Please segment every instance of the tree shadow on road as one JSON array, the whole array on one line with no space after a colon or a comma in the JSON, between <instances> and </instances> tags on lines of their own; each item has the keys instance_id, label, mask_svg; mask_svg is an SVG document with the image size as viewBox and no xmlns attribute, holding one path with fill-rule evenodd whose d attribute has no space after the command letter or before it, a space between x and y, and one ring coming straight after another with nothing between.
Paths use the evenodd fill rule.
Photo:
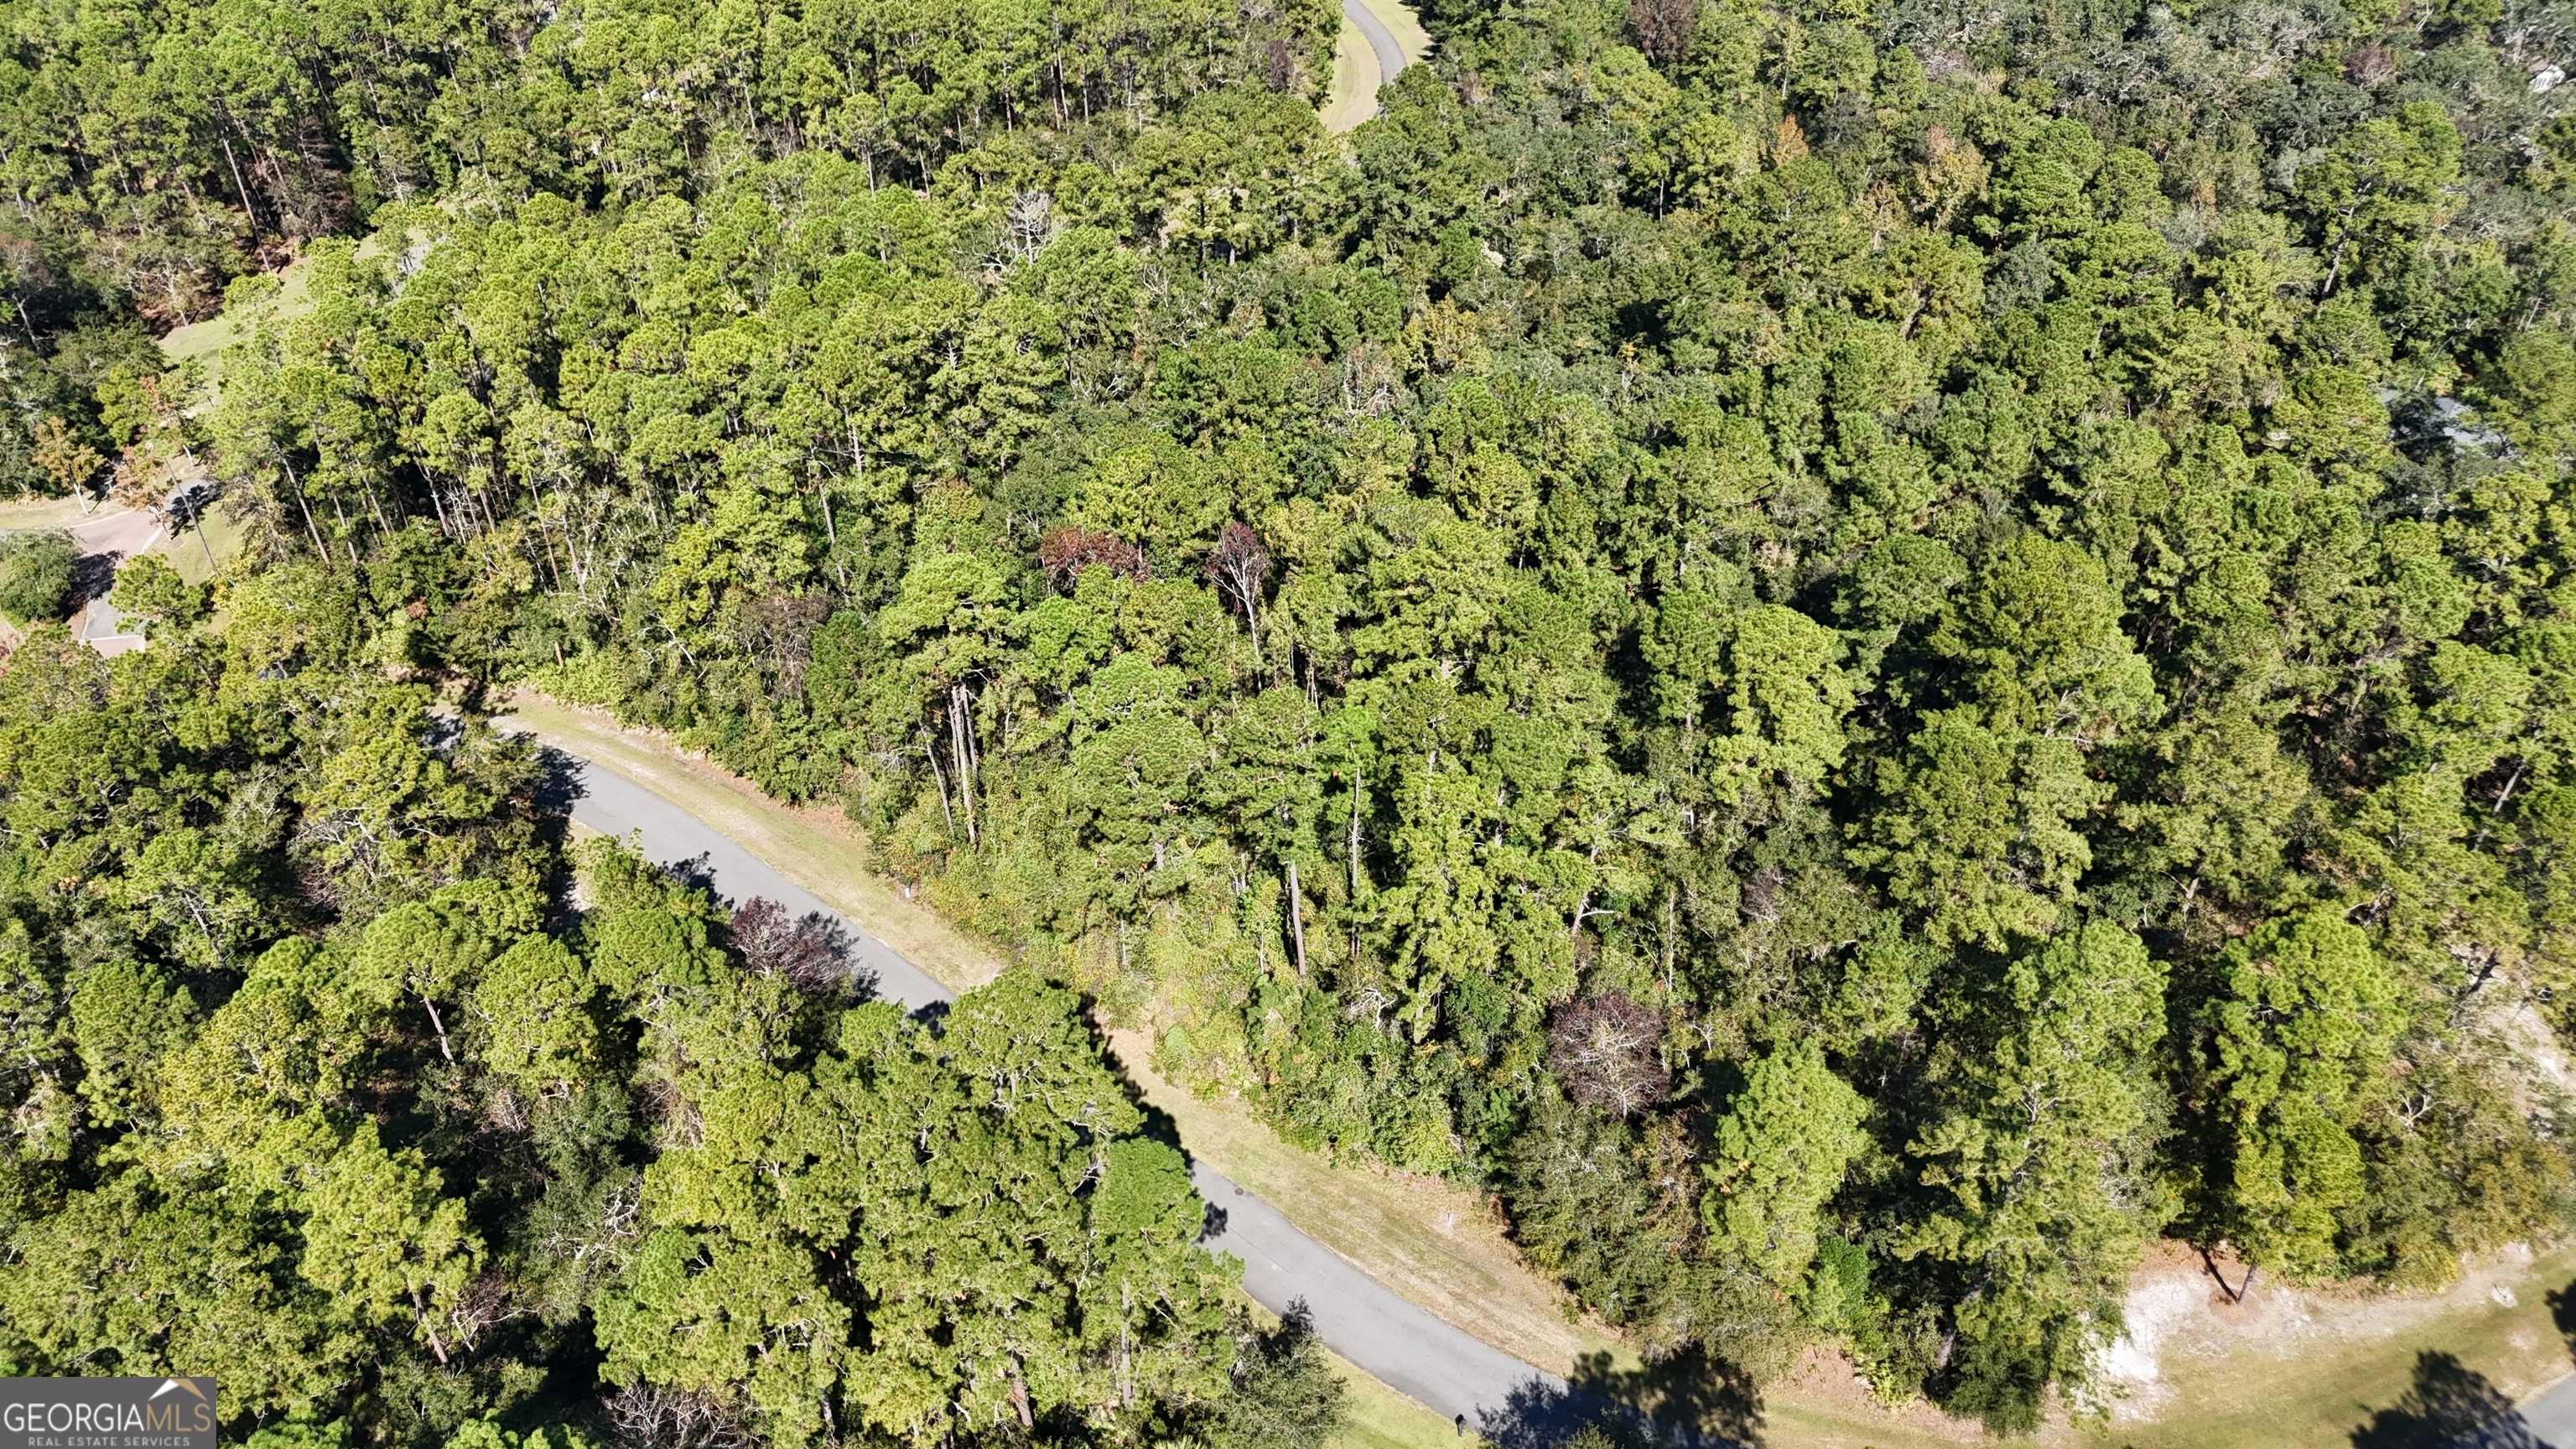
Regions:
<instances>
[{"instance_id":1,"label":"tree shadow on road","mask_svg":"<svg viewBox=\"0 0 2576 1449\"><path fill-rule=\"evenodd\" d=\"M2397 1404L2381 1410L2349 1437L2355 1449L2546 1449L2509 1396L2450 1354L2428 1350L2418 1354L2409 1391Z\"/></svg>"},{"instance_id":2,"label":"tree shadow on road","mask_svg":"<svg viewBox=\"0 0 2576 1449\"><path fill-rule=\"evenodd\" d=\"M117 568L125 555L117 552L81 555L75 560L65 604L69 613L76 614L93 601L105 597L112 589Z\"/></svg>"},{"instance_id":3,"label":"tree shadow on road","mask_svg":"<svg viewBox=\"0 0 2576 1449\"><path fill-rule=\"evenodd\" d=\"M576 802L588 793L581 781L582 762L553 745L537 744L534 751L537 772L531 792L531 801L540 816L560 824L568 822Z\"/></svg>"},{"instance_id":4,"label":"tree shadow on road","mask_svg":"<svg viewBox=\"0 0 2576 1449\"><path fill-rule=\"evenodd\" d=\"M1741 1369L1696 1347L1625 1370L1613 1367L1607 1354L1586 1355L1564 1385L1534 1379L1519 1386L1503 1409L1483 1412L1478 1429L1492 1449L1563 1449L1596 1428L1611 1446L1664 1446L1668 1449L1750 1449L1763 1443L1764 1413L1759 1389Z\"/></svg>"}]
</instances>

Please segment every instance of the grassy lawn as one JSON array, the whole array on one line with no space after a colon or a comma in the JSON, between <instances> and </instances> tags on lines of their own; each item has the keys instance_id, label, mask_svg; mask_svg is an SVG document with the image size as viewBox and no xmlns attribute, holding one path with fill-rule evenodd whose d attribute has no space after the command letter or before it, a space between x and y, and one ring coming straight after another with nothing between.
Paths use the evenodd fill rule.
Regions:
<instances>
[{"instance_id":1,"label":"grassy lawn","mask_svg":"<svg viewBox=\"0 0 2576 1449\"><path fill-rule=\"evenodd\" d=\"M2256 1300L2273 1304L2281 1323L2219 1324L2166 1345L2153 1420L2060 1423L2036 1437L2048 1449L2330 1449L2407 1391L2418 1352L2445 1351L2520 1399L2569 1370L2567 1342L2552 1324L2545 1294L2576 1279L2576 1245L2525 1262L2491 1266L2447 1294L2400 1298L2347 1298L2258 1287ZM1490 1203L1449 1183L1329 1160L1289 1146L1239 1102L1201 1100L1155 1074L1140 1035L1114 1031L1110 1044L1148 1102L1171 1115L1194 1153L1284 1211L1300 1227L1412 1300L1526 1361L1562 1373L1580 1356L1607 1351L1622 1365L1634 1352L1573 1310L1569 1297L1518 1259ZM523 691L512 706L533 731L652 788L726 833L952 987L988 979L1001 958L867 870L867 846L836 811L782 805L722 768L676 751L662 738ZM1920 1406L1898 1413L1875 1404L1835 1359L1817 1355L1801 1374L1765 1392L1765 1440L1784 1449L1941 1449L1981 1439L1977 1430ZM1427 1449L1456 1440L1447 1421L1344 1364L1353 1385L1353 1418L1337 1449Z\"/></svg>"},{"instance_id":2,"label":"grassy lawn","mask_svg":"<svg viewBox=\"0 0 2576 1449\"><path fill-rule=\"evenodd\" d=\"M1345 19L1336 36L1331 87L1320 115L1325 130L1337 134L1349 132L1373 117L1376 111L1374 92L1378 72L1366 40L1354 25Z\"/></svg>"},{"instance_id":3,"label":"grassy lawn","mask_svg":"<svg viewBox=\"0 0 2576 1449\"><path fill-rule=\"evenodd\" d=\"M1419 62L1428 55L1431 47L1430 38L1413 10L1395 0L1360 0L1361 5L1373 14L1386 27L1409 62Z\"/></svg>"},{"instance_id":4,"label":"grassy lawn","mask_svg":"<svg viewBox=\"0 0 2576 1449\"><path fill-rule=\"evenodd\" d=\"M94 515L95 509L85 512L81 500L73 498L24 498L0 502L0 533L62 529L68 529Z\"/></svg>"},{"instance_id":5,"label":"grassy lawn","mask_svg":"<svg viewBox=\"0 0 2576 1449\"><path fill-rule=\"evenodd\" d=\"M1111 1046L1149 1104L1170 1114L1191 1151L1255 1194L1280 1207L1298 1226L1406 1297L1522 1360L1564 1374L1584 1355L1608 1352L1625 1367L1635 1355L1602 1329L1578 1318L1571 1298L1528 1268L1505 1237L1500 1216L1482 1199L1437 1178L1405 1175L1358 1163L1340 1167L1285 1142L1242 1103L1202 1099L1163 1080L1150 1065L1149 1045L1138 1032L1113 1031Z\"/></svg>"},{"instance_id":6,"label":"grassy lawn","mask_svg":"<svg viewBox=\"0 0 2576 1449\"><path fill-rule=\"evenodd\" d=\"M201 527L160 538L149 552L164 556L185 581L196 586L207 582L225 563L241 551L247 526L228 509L220 504L208 511Z\"/></svg>"},{"instance_id":7,"label":"grassy lawn","mask_svg":"<svg viewBox=\"0 0 2576 1449\"><path fill-rule=\"evenodd\" d=\"M1461 1442L1451 1421L1380 1382L1335 1354L1331 1360L1349 1389L1344 1427L1330 1442L1331 1449L1456 1449Z\"/></svg>"},{"instance_id":8,"label":"grassy lawn","mask_svg":"<svg viewBox=\"0 0 2576 1449\"><path fill-rule=\"evenodd\" d=\"M173 366L199 363L208 400L218 395L228 350L262 323L299 316L310 306L308 263L299 259L274 273L275 285L246 306L227 306L209 319L173 329L160 340L160 348ZM370 254L382 244L373 237L361 243L361 254Z\"/></svg>"},{"instance_id":9,"label":"grassy lawn","mask_svg":"<svg viewBox=\"0 0 2576 1449\"><path fill-rule=\"evenodd\" d=\"M1338 134L1350 132L1377 114L1376 90L1394 77L1381 75L1368 41L1356 25L1345 18L1336 37L1332 84L1319 115L1326 131ZM1358 0L1386 28L1409 63L1421 61L1430 51L1430 38L1413 11L1394 0Z\"/></svg>"}]
</instances>

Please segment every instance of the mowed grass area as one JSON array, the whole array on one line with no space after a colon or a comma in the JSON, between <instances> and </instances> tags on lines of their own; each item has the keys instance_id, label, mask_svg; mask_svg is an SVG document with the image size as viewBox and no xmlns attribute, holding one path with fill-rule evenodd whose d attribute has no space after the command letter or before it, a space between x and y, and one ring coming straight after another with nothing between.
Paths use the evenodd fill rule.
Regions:
<instances>
[{"instance_id":1,"label":"mowed grass area","mask_svg":"<svg viewBox=\"0 0 2576 1449\"><path fill-rule=\"evenodd\" d=\"M1360 4L1386 27L1410 63L1418 63L1428 56L1431 48L1430 37L1413 10L1395 0L1359 0Z\"/></svg>"},{"instance_id":2,"label":"mowed grass area","mask_svg":"<svg viewBox=\"0 0 2576 1449\"><path fill-rule=\"evenodd\" d=\"M1308 1233L1414 1302L1524 1361L1566 1375L1581 1358L1606 1353L1622 1368L1635 1362L1633 1350L1579 1315L1570 1296L1529 1269L1505 1235L1501 1218L1487 1202L1444 1181L1356 1163L1341 1166L1289 1144L1241 1103L1201 1098L1164 1080L1150 1065L1150 1044L1139 1031L1110 1031L1112 1048L1149 1105L1170 1114L1188 1148L1250 1191L1276 1206Z\"/></svg>"},{"instance_id":3,"label":"mowed grass area","mask_svg":"<svg viewBox=\"0 0 2576 1449\"><path fill-rule=\"evenodd\" d=\"M1370 44L1355 23L1345 18L1336 36L1331 87L1319 114L1326 131L1345 135L1378 114L1377 90L1395 77L1382 74ZM1413 11L1395 0L1358 0L1359 4L1384 25L1409 63L1419 63L1430 53L1430 38Z\"/></svg>"},{"instance_id":4,"label":"mowed grass area","mask_svg":"<svg viewBox=\"0 0 2576 1449\"><path fill-rule=\"evenodd\" d=\"M2304 1332L2243 1336L2220 1332L2166 1346L2159 1416L2149 1423L2059 1422L2027 1442L2054 1449L2339 1449L2373 1414L2406 1394L2419 1352L2448 1352L2519 1400L2568 1371L2567 1341L2552 1323L2546 1294L2576 1281L2576 1244L2435 1297L2301 1301ZM1325 1158L1288 1145L1241 1102L1201 1100L1155 1073L1142 1035L1119 1030L1110 1045L1148 1103L1171 1115L1192 1152L1284 1211L1298 1226L1412 1300L1528 1362L1564 1374L1582 1357L1606 1352L1619 1367L1635 1363L1634 1350L1575 1312L1567 1295L1520 1260L1491 1204L1448 1183ZM522 691L511 703L518 720L538 735L647 785L729 835L954 988L973 985L999 970L1002 958L868 870L866 843L834 810L784 806L732 773L601 715ZM1976 1427L1919 1407L1896 1413L1874 1402L1836 1359L1819 1355L1800 1375L1765 1392L1763 1442L1781 1449L1943 1449L1984 1439ZM1353 1418L1336 1449L1427 1449L1457 1440L1449 1422L1350 1366ZM2515 1298L2509 1308L2489 1295L2497 1286Z\"/></svg>"},{"instance_id":5,"label":"mowed grass area","mask_svg":"<svg viewBox=\"0 0 2576 1449\"><path fill-rule=\"evenodd\" d=\"M1331 89L1318 114L1327 133L1347 134L1376 114L1375 88L1381 77L1365 37L1347 18L1340 26L1335 43Z\"/></svg>"},{"instance_id":6,"label":"mowed grass area","mask_svg":"<svg viewBox=\"0 0 2576 1449\"><path fill-rule=\"evenodd\" d=\"M1329 1441L1330 1449L1456 1449L1461 1442L1453 1423L1333 1354L1332 1362L1347 1386L1346 1419L1342 1429Z\"/></svg>"},{"instance_id":7,"label":"mowed grass area","mask_svg":"<svg viewBox=\"0 0 2576 1449\"><path fill-rule=\"evenodd\" d=\"M242 549L248 526L229 509L220 503L208 510L201 526L160 538L149 552L164 555L183 580L193 585L203 585Z\"/></svg>"},{"instance_id":8,"label":"mowed grass area","mask_svg":"<svg viewBox=\"0 0 2576 1449\"><path fill-rule=\"evenodd\" d=\"M81 500L73 498L22 498L0 502L0 533L69 529L95 515L97 510L85 510Z\"/></svg>"},{"instance_id":9,"label":"mowed grass area","mask_svg":"<svg viewBox=\"0 0 2576 1449\"><path fill-rule=\"evenodd\" d=\"M160 339L160 349L174 367L197 363L209 401L219 393L228 350L264 323L299 316L310 307L308 264L300 258L273 274L274 285L265 287L253 300L241 306L227 305L211 318L174 329ZM361 254L370 254L382 244L373 237L360 244Z\"/></svg>"}]
</instances>

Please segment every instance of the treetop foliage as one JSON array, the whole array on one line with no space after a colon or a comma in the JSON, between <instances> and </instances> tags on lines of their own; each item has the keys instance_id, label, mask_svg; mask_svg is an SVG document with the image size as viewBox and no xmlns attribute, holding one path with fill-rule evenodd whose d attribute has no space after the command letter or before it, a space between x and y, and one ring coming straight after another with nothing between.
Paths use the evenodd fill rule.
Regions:
<instances>
[{"instance_id":1,"label":"treetop foliage","mask_svg":"<svg viewBox=\"0 0 2576 1449\"><path fill-rule=\"evenodd\" d=\"M18 1241L167 1210L131 1173L238 1173L318 1214L331 1317L278 1316L263 1403L418 1439L326 1366L394 1337L440 1432L574 1379L611 1394L579 1431L640 1439L1307 1434L1319 1407L1297 1349L1229 1327L1176 1160L1141 1130L1063 991L1152 1033L1169 1074L1250 1101L1291 1142L1493 1187L1530 1257L1656 1355L1709 1354L1761 1373L1829 1341L1878 1383L2017 1430L2088 1392L2142 1248L2173 1233L2286 1277L2439 1282L2469 1253L2563 1228L2572 1202L2563 1092L2576 809L2576 642L2564 528L2576 415L2570 15L2546 1L1947 7L1910 0L1541 0L1425 7L1440 48L1344 146L1318 127L1325 7L633 6L419 17L340 11L26 12L6 33L9 292L5 486L89 487L82 457L202 448L251 527L252 553L205 598L148 571L118 581L154 633L147 660L102 666L40 631L0 686L0 787L25 997L56 1065ZM1022 974L932 1032L855 1003L824 942L598 853L574 910L521 754L478 731L433 749L423 709L522 682L671 731L787 799L845 806L886 870L1017 958ZM205 316L218 285L291 247L304 291L227 359L220 394L161 371L140 328ZM484 1373L457 1309L496 1273L549 1338ZM310 1249L240 1202L207 1219L271 1278ZM429 1130L441 1110L513 1138L485 1170ZM25 1359L124 1340L48 1308ZM403 1255L360 1250L377 1213L421 1225Z\"/></svg>"}]
</instances>

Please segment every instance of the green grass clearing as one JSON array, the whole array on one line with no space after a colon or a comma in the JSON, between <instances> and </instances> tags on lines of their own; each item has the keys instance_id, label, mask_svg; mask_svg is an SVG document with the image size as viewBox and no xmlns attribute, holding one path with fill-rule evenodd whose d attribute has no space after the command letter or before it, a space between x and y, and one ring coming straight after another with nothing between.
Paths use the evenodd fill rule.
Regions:
<instances>
[{"instance_id":1,"label":"green grass clearing","mask_svg":"<svg viewBox=\"0 0 2576 1449\"><path fill-rule=\"evenodd\" d=\"M1377 110L1372 83L1378 78L1378 70L1364 35L1346 18L1337 33L1333 59L1333 74L1326 100L1318 112L1325 130L1335 134L1347 133L1374 116Z\"/></svg>"},{"instance_id":2,"label":"green grass clearing","mask_svg":"<svg viewBox=\"0 0 2576 1449\"><path fill-rule=\"evenodd\" d=\"M1330 1359L1348 1388L1345 1424L1328 1442L1331 1449L1457 1449L1461 1442L1453 1423L1333 1354Z\"/></svg>"},{"instance_id":3,"label":"green grass clearing","mask_svg":"<svg viewBox=\"0 0 2576 1449\"><path fill-rule=\"evenodd\" d=\"M1377 90L1395 77L1382 74L1370 44L1356 24L1345 17L1336 35L1331 85L1318 114L1326 131L1345 135L1378 114ZM1395 0L1358 0L1362 7L1384 25L1408 63L1420 63L1429 53L1431 40L1413 11Z\"/></svg>"},{"instance_id":4,"label":"green grass clearing","mask_svg":"<svg viewBox=\"0 0 2576 1449\"><path fill-rule=\"evenodd\" d=\"M82 500L75 498L23 498L0 502L0 533L71 528L99 514L98 508L85 508Z\"/></svg>"},{"instance_id":5,"label":"green grass clearing","mask_svg":"<svg viewBox=\"0 0 2576 1449\"><path fill-rule=\"evenodd\" d=\"M1413 9L1394 0L1359 0L1360 4L1386 27L1409 62L1418 64L1429 55L1432 41Z\"/></svg>"},{"instance_id":6,"label":"green grass clearing","mask_svg":"<svg viewBox=\"0 0 2576 1449\"><path fill-rule=\"evenodd\" d=\"M150 551L166 558L183 580L193 585L204 585L232 558L241 552L247 533L247 524L221 504L207 511L201 527L163 536Z\"/></svg>"},{"instance_id":7,"label":"green grass clearing","mask_svg":"<svg viewBox=\"0 0 2576 1449\"><path fill-rule=\"evenodd\" d=\"M2260 1285L2248 1299L2255 1320L2232 1332L2208 1335L2165 1355L2165 1411L2152 1421L2114 1424L2081 1432L2075 1442L2105 1449L2342 1449L2378 1410L2397 1404L2410 1388L2419 1353L2448 1353L2519 1403L2570 1372L2570 1344L2553 1320L2547 1295L2576 1281L2576 1243L2523 1260L2485 1264L2439 1295L2361 1295L2276 1289L2269 1304Z\"/></svg>"},{"instance_id":8,"label":"green grass clearing","mask_svg":"<svg viewBox=\"0 0 2576 1449\"><path fill-rule=\"evenodd\" d=\"M171 330L160 339L160 349L174 367L197 364L209 401L218 394L229 350L264 324L301 315L310 307L308 262L300 258L271 275L273 282L246 304L226 306L213 317Z\"/></svg>"},{"instance_id":9,"label":"green grass clearing","mask_svg":"<svg viewBox=\"0 0 2576 1449\"><path fill-rule=\"evenodd\" d=\"M249 284L254 293L247 302L226 305L213 317L174 329L160 338L159 347L174 368L196 363L205 389L200 405L209 407L218 396L229 350L264 325L300 317L311 309L309 260L301 257ZM391 243L380 231L360 240L356 253L363 259L382 255Z\"/></svg>"},{"instance_id":10,"label":"green grass clearing","mask_svg":"<svg viewBox=\"0 0 2576 1449\"><path fill-rule=\"evenodd\" d=\"M1203 1099L1164 1080L1151 1065L1149 1044L1140 1032L1109 1032L1111 1045L1147 1103L1171 1115L1189 1149L1254 1194L1280 1207L1299 1227L1407 1298L1524 1361L1564 1375L1583 1357L1607 1352L1619 1367L1633 1366L1636 1354L1604 1328L1583 1318L1570 1296L1529 1268L1506 1237L1501 1216L1487 1200L1437 1178L1399 1173L1365 1163L1339 1165L1290 1144L1240 1102Z\"/></svg>"}]
</instances>

